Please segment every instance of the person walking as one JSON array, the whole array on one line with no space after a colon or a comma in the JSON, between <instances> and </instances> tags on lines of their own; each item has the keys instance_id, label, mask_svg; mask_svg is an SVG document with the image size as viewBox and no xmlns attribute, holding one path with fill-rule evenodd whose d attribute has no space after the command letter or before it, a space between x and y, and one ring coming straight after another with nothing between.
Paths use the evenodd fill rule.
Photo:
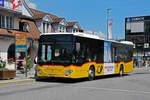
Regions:
<instances>
[{"instance_id":1,"label":"person walking","mask_svg":"<svg viewBox=\"0 0 150 100\"><path fill-rule=\"evenodd\" d=\"M145 63L146 71L148 66L148 61L146 59Z\"/></svg>"}]
</instances>

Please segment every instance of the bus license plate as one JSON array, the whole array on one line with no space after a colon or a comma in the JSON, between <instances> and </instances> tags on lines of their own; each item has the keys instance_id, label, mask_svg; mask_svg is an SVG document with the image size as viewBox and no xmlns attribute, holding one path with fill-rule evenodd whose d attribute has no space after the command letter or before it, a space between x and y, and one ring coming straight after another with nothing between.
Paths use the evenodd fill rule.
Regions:
<instances>
[{"instance_id":1,"label":"bus license plate","mask_svg":"<svg viewBox=\"0 0 150 100\"><path fill-rule=\"evenodd\" d=\"M54 77L54 75L50 75L50 77Z\"/></svg>"}]
</instances>

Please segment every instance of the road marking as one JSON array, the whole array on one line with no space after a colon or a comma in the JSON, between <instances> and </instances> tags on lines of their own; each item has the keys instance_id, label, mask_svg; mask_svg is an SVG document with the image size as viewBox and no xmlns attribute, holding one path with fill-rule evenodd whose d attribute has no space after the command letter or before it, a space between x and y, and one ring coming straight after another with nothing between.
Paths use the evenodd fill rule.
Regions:
<instances>
[{"instance_id":1,"label":"road marking","mask_svg":"<svg viewBox=\"0 0 150 100\"><path fill-rule=\"evenodd\" d=\"M141 91L135 90L131 90L117 89L107 88L103 88L89 87L77 87L77 88L90 89L101 90L108 91L121 92L135 93L142 94L150 94L150 91Z\"/></svg>"},{"instance_id":2,"label":"road marking","mask_svg":"<svg viewBox=\"0 0 150 100\"><path fill-rule=\"evenodd\" d=\"M10 81L0 82L0 86L2 86L8 84L15 84L24 83L31 82L35 82L35 79L26 79L22 80L18 80Z\"/></svg>"}]
</instances>

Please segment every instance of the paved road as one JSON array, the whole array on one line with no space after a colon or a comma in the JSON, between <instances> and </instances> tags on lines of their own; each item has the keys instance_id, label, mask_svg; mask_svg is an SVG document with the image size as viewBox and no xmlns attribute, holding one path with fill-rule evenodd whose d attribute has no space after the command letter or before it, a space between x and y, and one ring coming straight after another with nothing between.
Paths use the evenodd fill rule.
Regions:
<instances>
[{"instance_id":1,"label":"paved road","mask_svg":"<svg viewBox=\"0 0 150 100\"><path fill-rule=\"evenodd\" d=\"M93 81L86 81L86 79L82 80L84 81L78 80L72 82L70 81L58 80L54 79L50 81L49 80L45 80L41 82L26 83L24 84L17 85L1 86L0 89L0 100L150 100L150 70L148 71L135 71L121 78L117 76L111 76L99 78Z\"/></svg>"}]
</instances>

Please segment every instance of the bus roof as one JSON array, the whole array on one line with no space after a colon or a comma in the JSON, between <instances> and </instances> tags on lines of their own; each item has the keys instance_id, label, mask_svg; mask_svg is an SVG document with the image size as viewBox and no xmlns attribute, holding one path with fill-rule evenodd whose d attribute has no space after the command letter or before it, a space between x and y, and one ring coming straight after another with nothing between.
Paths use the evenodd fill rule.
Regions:
<instances>
[{"instance_id":1,"label":"bus roof","mask_svg":"<svg viewBox=\"0 0 150 100\"><path fill-rule=\"evenodd\" d=\"M70 35L82 37L94 39L107 41L119 43L131 45L133 45L133 43L129 41L123 41L119 42L114 40L108 40L101 38L98 36L84 33L77 32L79 33L46 33L41 34L41 36L44 35L69 35L70 34Z\"/></svg>"}]
</instances>

